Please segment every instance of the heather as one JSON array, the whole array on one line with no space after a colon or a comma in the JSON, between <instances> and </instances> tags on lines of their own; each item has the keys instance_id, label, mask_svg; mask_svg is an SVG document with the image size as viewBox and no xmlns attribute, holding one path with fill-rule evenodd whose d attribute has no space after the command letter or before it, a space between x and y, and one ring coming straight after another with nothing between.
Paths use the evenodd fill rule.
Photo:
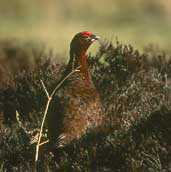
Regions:
<instances>
[{"instance_id":1,"label":"heather","mask_svg":"<svg viewBox=\"0 0 171 172\"><path fill-rule=\"evenodd\" d=\"M58 61L60 57L51 51L44 51L44 47L36 47L31 44L17 45L8 41L2 41L0 44L0 118L1 122L0 139L0 171L4 172L7 171L41 171L49 172L53 171L80 172L86 171L101 172L128 172L167 172L171 171L171 107L171 60L167 58L164 52L148 47L144 53L140 53L130 45L124 45L117 41L113 43L107 41L102 43L94 56L89 53L89 65L93 80L102 99L104 104L107 117L106 123L103 127L106 132L94 133L94 131L88 131L86 135L80 140L76 141L57 152L60 155L58 160L51 154L41 155L36 168L34 163L35 149L35 145L30 142L40 128L41 121L46 102L46 96L41 85L40 78L44 83L49 91L53 90L59 80L65 65ZM46 125L42 139L47 140ZM19 114L19 119L16 118L16 109Z\"/></svg>"}]
</instances>

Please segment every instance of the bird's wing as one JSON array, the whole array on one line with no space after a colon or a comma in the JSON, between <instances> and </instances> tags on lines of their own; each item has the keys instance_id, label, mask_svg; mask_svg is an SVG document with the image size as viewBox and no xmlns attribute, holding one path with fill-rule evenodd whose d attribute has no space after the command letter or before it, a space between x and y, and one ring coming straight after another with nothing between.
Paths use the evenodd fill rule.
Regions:
<instances>
[{"instance_id":1,"label":"bird's wing","mask_svg":"<svg viewBox=\"0 0 171 172\"><path fill-rule=\"evenodd\" d=\"M55 96L52 100L50 105L47 118L48 128L48 137L50 141L50 142L55 143L57 141L58 137L61 132L62 127L63 123L63 119L64 109L63 101L61 97L62 96Z\"/></svg>"}]
</instances>

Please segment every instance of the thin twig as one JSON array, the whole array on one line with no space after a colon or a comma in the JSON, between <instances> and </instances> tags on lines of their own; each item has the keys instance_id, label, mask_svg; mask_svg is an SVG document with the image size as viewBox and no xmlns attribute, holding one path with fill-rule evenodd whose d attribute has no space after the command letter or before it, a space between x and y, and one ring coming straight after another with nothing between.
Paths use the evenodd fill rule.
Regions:
<instances>
[{"instance_id":1,"label":"thin twig","mask_svg":"<svg viewBox=\"0 0 171 172\"><path fill-rule=\"evenodd\" d=\"M30 134L27 130L23 125L20 119L20 115L18 111L16 109L16 119L20 128L22 128L27 135Z\"/></svg>"},{"instance_id":2,"label":"thin twig","mask_svg":"<svg viewBox=\"0 0 171 172\"><path fill-rule=\"evenodd\" d=\"M44 123L46 118L47 113L51 99L49 97L48 99L45 110L42 121L41 125L40 132L37 143L36 148L36 152L35 159L36 163L38 160L39 148L41 140L41 139L43 132Z\"/></svg>"},{"instance_id":3,"label":"thin twig","mask_svg":"<svg viewBox=\"0 0 171 172\"><path fill-rule=\"evenodd\" d=\"M41 146L49 142L49 140L47 140L42 142L38 145Z\"/></svg>"},{"instance_id":4,"label":"thin twig","mask_svg":"<svg viewBox=\"0 0 171 172\"><path fill-rule=\"evenodd\" d=\"M56 92L58 89L58 87L59 89L61 85L73 74L79 70L81 66L76 67L74 70L73 70L60 82L55 88L50 96L50 97L54 97L53 96Z\"/></svg>"},{"instance_id":5,"label":"thin twig","mask_svg":"<svg viewBox=\"0 0 171 172\"><path fill-rule=\"evenodd\" d=\"M62 80L60 82L55 88L50 95L49 92L48 92L46 87L42 80L40 80L44 90L46 94L48 99L47 102L46 107L44 112L43 117L41 124L40 131L36 147L35 162L39 161L38 160L39 152L39 148L42 144L46 144L43 142L41 144L42 133L43 135L43 129L45 121L49 107L51 101L56 92L61 86L69 77L80 69L80 66L79 66L73 70Z\"/></svg>"},{"instance_id":6,"label":"thin twig","mask_svg":"<svg viewBox=\"0 0 171 172\"><path fill-rule=\"evenodd\" d=\"M49 98L49 94L45 86L44 82L40 79L40 81L45 92L48 98Z\"/></svg>"}]
</instances>

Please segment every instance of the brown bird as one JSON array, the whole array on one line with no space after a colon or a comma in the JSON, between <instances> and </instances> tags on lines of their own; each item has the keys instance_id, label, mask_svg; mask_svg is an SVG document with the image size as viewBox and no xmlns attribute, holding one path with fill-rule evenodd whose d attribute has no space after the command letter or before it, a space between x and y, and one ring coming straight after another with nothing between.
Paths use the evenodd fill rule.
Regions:
<instances>
[{"instance_id":1,"label":"brown bird","mask_svg":"<svg viewBox=\"0 0 171 172\"><path fill-rule=\"evenodd\" d=\"M104 115L103 106L101 100L97 91L93 83L88 69L88 65L86 53L87 50L94 41L99 39L99 37L87 31L85 31L76 34L72 40L70 46L70 59L65 71L61 79L62 80L64 78L76 68L80 66L79 70L69 77L62 86L60 90L60 95L56 96L52 101L52 102L48 116L48 135L50 142L58 147L63 146L72 142L73 141L78 139L85 134L88 129L92 129L103 124L104 119Z\"/></svg>"}]
</instances>

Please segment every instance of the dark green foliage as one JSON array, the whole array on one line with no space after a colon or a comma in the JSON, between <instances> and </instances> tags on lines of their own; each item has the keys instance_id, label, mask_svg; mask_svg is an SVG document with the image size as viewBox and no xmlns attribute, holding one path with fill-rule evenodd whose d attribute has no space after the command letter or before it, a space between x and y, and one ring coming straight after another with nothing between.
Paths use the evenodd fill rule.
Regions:
<instances>
[{"instance_id":1,"label":"dark green foliage","mask_svg":"<svg viewBox=\"0 0 171 172\"><path fill-rule=\"evenodd\" d=\"M75 172L154 172L167 172L171 171L171 76L171 60L166 60L165 55L155 55L149 62L147 55L141 54L130 46L125 46L117 42L116 45L109 43L105 43L100 47L96 57L89 56L89 64L94 82L100 93L103 100L108 118L106 125L101 128L100 132L89 131L81 140L55 152L53 157L50 153L45 156L41 156L37 167L37 171L47 171L52 172L56 171ZM45 107L46 98L40 83L41 78L49 90L53 89L59 79L64 65L59 65L51 60L47 54L44 59L37 56L38 52L36 52L33 59L37 59L36 63L28 68L21 69L20 72L11 72L12 80L7 79L14 84L7 84L6 80L0 90L0 100L1 114L5 119L8 124L1 129L0 152L0 171L35 171L34 163L35 145L30 145L30 139L31 133L25 133L15 120L15 110L17 109L20 113L21 120L28 131L34 132L34 130L40 127L40 122L42 113ZM19 53L17 49L14 49Z\"/></svg>"},{"instance_id":2,"label":"dark green foliage","mask_svg":"<svg viewBox=\"0 0 171 172\"><path fill-rule=\"evenodd\" d=\"M44 53L44 48L36 49L27 44L22 46L16 45L14 43L8 42L0 42L1 47L0 48L0 60L2 61L0 65L0 76L1 74L0 90L1 110L5 117L5 123L10 123L12 118L13 121L15 118L15 111L18 110L21 115L23 119L33 118L32 123L35 119L34 115L38 116L37 115L42 109L44 105L46 100L46 96L42 88L40 81L41 78L46 84L48 91L52 90L58 81L60 77L61 70L63 70L63 64L59 65L55 60L52 60L54 55L50 52L48 53Z\"/></svg>"}]
</instances>

